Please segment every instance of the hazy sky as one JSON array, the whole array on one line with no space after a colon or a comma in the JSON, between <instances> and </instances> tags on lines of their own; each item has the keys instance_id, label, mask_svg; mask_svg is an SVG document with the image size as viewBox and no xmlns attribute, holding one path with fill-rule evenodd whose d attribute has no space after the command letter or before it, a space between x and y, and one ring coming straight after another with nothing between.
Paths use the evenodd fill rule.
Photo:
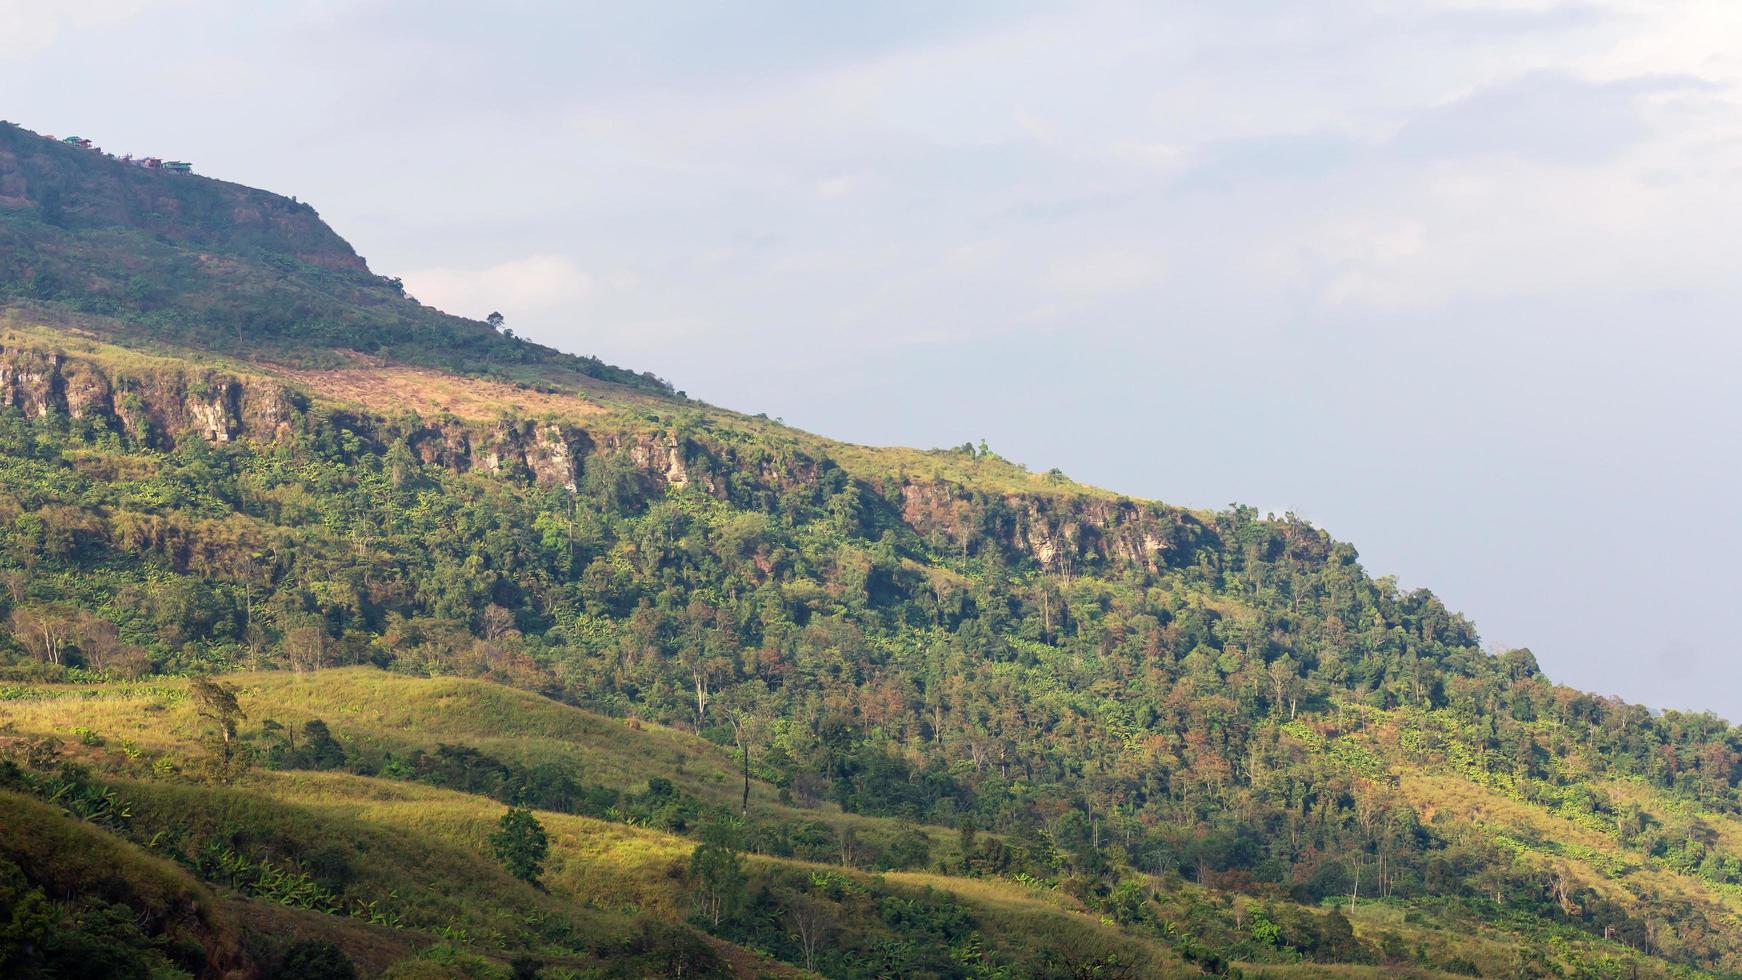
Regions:
<instances>
[{"instance_id":1,"label":"hazy sky","mask_svg":"<svg viewBox=\"0 0 1742 980\"><path fill-rule=\"evenodd\" d=\"M693 395L853 441L938 446L985 438L1003 456L1126 492L1191 505L1294 510L1360 547L1368 570L1434 589L1497 645L1529 645L1554 679L1658 706L1705 708L1742 718L1736 615L1741 608L1742 280L1742 2L1646 0L1588 3L1374 0L1364 3L689 2L680 4L0 0L0 115L40 131L90 136L110 150L193 159L197 170L310 200L371 262L427 302L476 317L499 308L517 333L665 376Z\"/></svg>"}]
</instances>

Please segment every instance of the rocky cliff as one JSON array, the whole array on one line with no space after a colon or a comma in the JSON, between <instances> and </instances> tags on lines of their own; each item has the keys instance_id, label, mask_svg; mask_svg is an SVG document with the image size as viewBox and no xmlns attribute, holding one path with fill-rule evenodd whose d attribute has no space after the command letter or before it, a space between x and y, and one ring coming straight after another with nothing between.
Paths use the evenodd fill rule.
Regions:
<instances>
[{"instance_id":1,"label":"rocky cliff","mask_svg":"<svg viewBox=\"0 0 1742 980\"><path fill-rule=\"evenodd\" d=\"M712 433L621 420L587 425L559 419L503 417L492 422L410 416L392 419L341 410L276 379L165 363L132 369L27 343L0 346L0 403L31 417L63 415L116 433L131 441L166 449L189 434L216 444L242 439L269 443L307 431L324 420L355 434L361 451L387 454L401 445L423 464L578 491L590 470L630 482L634 491L653 498L669 487L692 487L743 506L771 506L776 496L797 490L826 497L858 485L863 501L888 506L891 517L944 549L976 554L995 548L1007 560L1066 575L1095 570L1160 571L1202 543L1208 530L1186 512L1158 504L1077 494L988 493L938 479L856 484L826 457L793 448L775 449Z\"/></svg>"},{"instance_id":2,"label":"rocky cliff","mask_svg":"<svg viewBox=\"0 0 1742 980\"><path fill-rule=\"evenodd\" d=\"M1175 563L1204 540L1207 529L1188 513L1161 504L1074 494L1007 493L995 496L945 481L904 481L895 489L903 522L939 545L954 543L967 553L992 542L1008 557L1030 559L1045 571L1066 576L1097 570L1139 569L1154 574Z\"/></svg>"}]
</instances>

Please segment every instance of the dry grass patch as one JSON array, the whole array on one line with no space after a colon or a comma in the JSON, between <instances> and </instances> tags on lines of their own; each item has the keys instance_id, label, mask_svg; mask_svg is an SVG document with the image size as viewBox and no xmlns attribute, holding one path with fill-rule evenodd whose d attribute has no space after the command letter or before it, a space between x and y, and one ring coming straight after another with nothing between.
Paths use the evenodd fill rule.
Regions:
<instances>
[{"instance_id":1,"label":"dry grass patch","mask_svg":"<svg viewBox=\"0 0 1742 980\"><path fill-rule=\"evenodd\" d=\"M581 394L548 393L494 381L452 375L428 369L401 365L362 365L330 370L279 369L285 377L299 382L317 396L387 414L413 410L425 416L447 414L471 421L493 421L506 412L524 416L550 416L580 418L606 413L609 409Z\"/></svg>"},{"instance_id":2,"label":"dry grass patch","mask_svg":"<svg viewBox=\"0 0 1742 980\"><path fill-rule=\"evenodd\" d=\"M964 900L989 905L1011 908L1087 914L1079 901L1062 891L1028 887L1001 879L955 877L927 872L889 872L883 876L889 880L917 887L928 887L951 893Z\"/></svg>"}]
</instances>

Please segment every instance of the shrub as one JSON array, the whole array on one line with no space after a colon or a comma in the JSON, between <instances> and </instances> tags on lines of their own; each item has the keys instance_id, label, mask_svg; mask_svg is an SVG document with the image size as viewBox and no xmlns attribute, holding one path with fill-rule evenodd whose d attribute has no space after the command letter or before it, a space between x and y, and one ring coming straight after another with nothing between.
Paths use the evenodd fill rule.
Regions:
<instances>
[{"instance_id":1,"label":"shrub","mask_svg":"<svg viewBox=\"0 0 1742 980\"><path fill-rule=\"evenodd\" d=\"M516 878L537 885L543 873L543 864L549 849L548 837L544 829L530 811L512 807L501 817L498 831L490 835L489 841L505 869Z\"/></svg>"}]
</instances>

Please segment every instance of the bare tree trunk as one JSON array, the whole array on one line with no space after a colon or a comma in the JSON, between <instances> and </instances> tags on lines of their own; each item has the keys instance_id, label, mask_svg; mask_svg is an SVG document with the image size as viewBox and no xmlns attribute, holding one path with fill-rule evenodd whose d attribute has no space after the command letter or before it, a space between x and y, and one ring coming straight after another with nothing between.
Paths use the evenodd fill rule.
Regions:
<instances>
[{"instance_id":1,"label":"bare tree trunk","mask_svg":"<svg viewBox=\"0 0 1742 980\"><path fill-rule=\"evenodd\" d=\"M1349 905L1350 913L1353 914L1358 896L1360 883L1360 875L1363 862L1358 855L1351 863L1351 867L1353 874L1353 886Z\"/></svg>"},{"instance_id":2,"label":"bare tree trunk","mask_svg":"<svg viewBox=\"0 0 1742 980\"><path fill-rule=\"evenodd\" d=\"M742 815L748 819L748 808L750 797L750 757L748 740L743 732L741 722L737 727L742 755L743 773Z\"/></svg>"},{"instance_id":3,"label":"bare tree trunk","mask_svg":"<svg viewBox=\"0 0 1742 980\"><path fill-rule=\"evenodd\" d=\"M820 945L827 925L825 915L821 909L807 901L802 899L789 910L789 918L799 939L807 970L815 970L815 958Z\"/></svg>"}]
</instances>

